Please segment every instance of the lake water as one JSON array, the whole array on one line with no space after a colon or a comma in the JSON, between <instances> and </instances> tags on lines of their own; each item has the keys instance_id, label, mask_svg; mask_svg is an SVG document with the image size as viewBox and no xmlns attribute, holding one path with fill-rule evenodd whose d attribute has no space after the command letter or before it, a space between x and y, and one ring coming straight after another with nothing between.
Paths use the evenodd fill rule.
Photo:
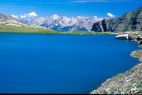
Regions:
<instances>
[{"instance_id":1,"label":"lake water","mask_svg":"<svg viewBox=\"0 0 142 95\"><path fill-rule=\"evenodd\" d=\"M123 40L116 40L114 35L47 35L25 34L6 34L2 33L0 36L0 93L54 93L58 93L63 94L61 93L75 94L73 93L85 94L89 93L96 88L100 86L100 84L106 80L106 79L111 77L119 73L125 72L131 68L138 63L138 60L130 56L131 51L139 49L136 43L134 42Z\"/></svg>"}]
</instances>

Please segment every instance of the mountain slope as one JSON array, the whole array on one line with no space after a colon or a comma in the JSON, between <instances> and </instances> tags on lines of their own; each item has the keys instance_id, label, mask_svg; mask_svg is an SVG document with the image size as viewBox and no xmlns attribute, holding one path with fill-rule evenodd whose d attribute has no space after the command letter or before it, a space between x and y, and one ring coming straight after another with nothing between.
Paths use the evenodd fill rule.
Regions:
<instances>
[{"instance_id":1,"label":"mountain slope","mask_svg":"<svg viewBox=\"0 0 142 95\"><path fill-rule=\"evenodd\" d=\"M19 21L19 20L11 16L6 14L0 13L0 20L8 20Z\"/></svg>"},{"instance_id":2,"label":"mountain slope","mask_svg":"<svg viewBox=\"0 0 142 95\"><path fill-rule=\"evenodd\" d=\"M35 25L27 25L17 21L9 20L0 20L0 33L33 33L37 34L35 33L40 34L56 34L59 32L55 31L48 29Z\"/></svg>"},{"instance_id":3,"label":"mountain slope","mask_svg":"<svg viewBox=\"0 0 142 95\"><path fill-rule=\"evenodd\" d=\"M122 16L118 18L106 19L102 19L104 20L94 23L94 24L92 28L92 31L99 32L117 32L132 31L142 31L142 7L140 8L139 8L131 12L127 13Z\"/></svg>"}]
</instances>

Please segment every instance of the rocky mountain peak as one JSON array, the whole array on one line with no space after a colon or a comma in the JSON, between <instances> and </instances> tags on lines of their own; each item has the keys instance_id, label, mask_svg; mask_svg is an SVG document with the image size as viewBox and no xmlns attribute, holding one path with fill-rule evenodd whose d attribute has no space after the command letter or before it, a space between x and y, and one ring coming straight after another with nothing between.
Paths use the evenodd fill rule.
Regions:
<instances>
[{"instance_id":1,"label":"rocky mountain peak","mask_svg":"<svg viewBox=\"0 0 142 95\"><path fill-rule=\"evenodd\" d=\"M127 13L120 17L119 18L105 19L99 22L94 23L93 28L92 26L92 31L99 32L117 32L132 31L142 31L142 7L139 8L131 12Z\"/></svg>"}]
</instances>

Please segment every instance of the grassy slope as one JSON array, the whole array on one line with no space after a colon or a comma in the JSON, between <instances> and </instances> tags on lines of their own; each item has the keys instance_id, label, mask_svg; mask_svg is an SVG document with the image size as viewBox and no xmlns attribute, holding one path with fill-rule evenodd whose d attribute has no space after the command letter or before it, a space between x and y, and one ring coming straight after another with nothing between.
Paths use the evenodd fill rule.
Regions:
<instances>
[{"instance_id":1,"label":"grassy slope","mask_svg":"<svg viewBox=\"0 0 142 95\"><path fill-rule=\"evenodd\" d=\"M131 55L132 56L140 59L141 62L142 60L142 50L136 50L138 51L134 51Z\"/></svg>"},{"instance_id":2,"label":"grassy slope","mask_svg":"<svg viewBox=\"0 0 142 95\"><path fill-rule=\"evenodd\" d=\"M87 35L112 35L114 33L108 32L92 32L80 31L76 30L74 31L66 32L62 32L62 34L74 34Z\"/></svg>"},{"instance_id":3,"label":"grassy slope","mask_svg":"<svg viewBox=\"0 0 142 95\"><path fill-rule=\"evenodd\" d=\"M135 57L142 58L142 50L137 50L139 51L135 51L133 55Z\"/></svg>"},{"instance_id":4,"label":"grassy slope","mask_svg":"<svg viewBox=\"0 0 142 95\"><path fill-rule=\"evenodd\" d=\"M26 25L22 23L13 21L8 21L0 20L0 33L33 33L37 34L35 33L42 34L56 34L59 32L51 30L50 29L46 29L42 27L34 25Z\"/></svg>"}]
</instances>

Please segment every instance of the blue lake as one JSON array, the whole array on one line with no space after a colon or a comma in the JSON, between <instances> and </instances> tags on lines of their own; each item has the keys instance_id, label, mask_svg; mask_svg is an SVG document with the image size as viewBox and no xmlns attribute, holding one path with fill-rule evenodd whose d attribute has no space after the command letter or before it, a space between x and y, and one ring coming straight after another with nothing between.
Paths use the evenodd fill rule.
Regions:
<instances>
[{"instance_id":1,"label":"blue lake","mask_svg":"<svg viewBox=\"0 0 142 95\"><path fill-rule=\"evenodd\" d=\"M0 93L56 93L61 93L59 94L65 93L72 94L76 93L83 94L87 94L96 88L100 86L100 84L106 80L106 79L111 77L119 73L125 72L130 69L139 62L136 58L132 58L130 55L131 51L139 49L136 43L134 42L123 40L116 40L114 35L47 35L25 34L9 34L1 33L0 36Z\"/></svg>"}]
</instances>

